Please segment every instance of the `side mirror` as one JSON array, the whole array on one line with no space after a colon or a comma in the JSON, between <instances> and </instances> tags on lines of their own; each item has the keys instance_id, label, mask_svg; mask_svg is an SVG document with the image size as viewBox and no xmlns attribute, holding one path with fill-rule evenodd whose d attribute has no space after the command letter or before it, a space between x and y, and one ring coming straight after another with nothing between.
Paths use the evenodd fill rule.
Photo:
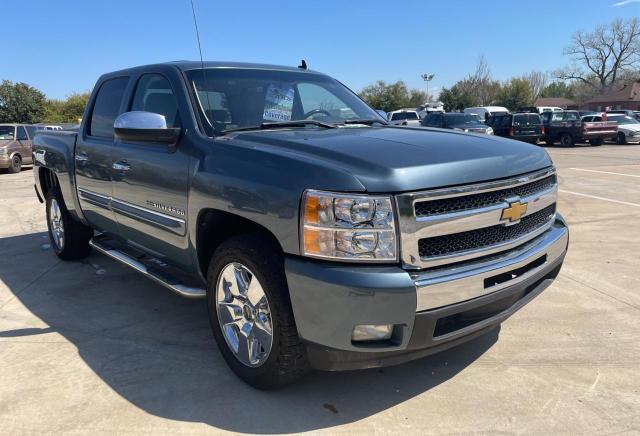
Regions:
<instances>
[{"instance_id":1,"label":"side mirror","mask_svg":"<svg viewBox=\"0 0 640 436\"><path fill-rule=\"evenodd\" d=\"M181 132L181 128L168 128L165 117L160 114L143 111L132 111L123 113L116 118L114 122L114 133L116 139L125 142L160 143L174 146L177 143Z\"/></svg>"}]
</instances>

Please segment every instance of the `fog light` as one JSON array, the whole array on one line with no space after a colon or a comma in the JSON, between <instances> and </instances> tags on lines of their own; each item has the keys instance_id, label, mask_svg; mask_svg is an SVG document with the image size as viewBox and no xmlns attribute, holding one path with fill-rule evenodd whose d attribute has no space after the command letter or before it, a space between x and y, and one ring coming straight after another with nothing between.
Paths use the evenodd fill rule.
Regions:
<instances>
[{"instance_id":1,"label":"fog light","mask_svg":"<svg viewBox=\"0 0 640 436\"><path fill-rule=\"evenodd\" d=\"M392 323L391 325L359 325L354 328L352 335L352 341L371 341L386 340L391 338L393 327Z\"/></svg>"}]
</instances>

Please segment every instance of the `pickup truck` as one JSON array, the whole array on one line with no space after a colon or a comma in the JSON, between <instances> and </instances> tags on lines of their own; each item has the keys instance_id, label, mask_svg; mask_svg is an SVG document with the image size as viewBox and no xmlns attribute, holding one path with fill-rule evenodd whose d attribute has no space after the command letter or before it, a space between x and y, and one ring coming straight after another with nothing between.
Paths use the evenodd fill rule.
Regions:
<instances>
[{"instance_id":1,"label":"pickup truck","mask_svg":"<svg viewBox=\"0 0 640 436\"><path fill-rule=\"evenodd\" d=\"M583 121L578 111L571 110L560 112L545 112L541 115L544 126L544 140L549 146L559 141L562 146L569 147L573 146L578 142L584 142L588 141L591 145L600 146L606 138L616 137L617 133L617 123L613 122L587 122Z\"/></svg>"},{"instance_id":2,"label":"pickup truck","mask_svg":"<svg viewBox=\"0 0 640 436\"><path fill-rule=\"evenodd\" d=\"M391 126L344 85L326 75L302 68L236 63L184 61L137 67L100 76L89 100L78 132L43 132L35 137L35 189L44 206L53 251L64 261L88 257L91 248L130 267L177 294L206 300L212 333L227 364L243 381L262 389L275 388L298 379L310 369L345 370L397 364L455 346L490 331L542 292L559 273L568 245L568 228L556 207L558 177L546 150L514 140L449 130Z\"/></svg>"}]
</instances>

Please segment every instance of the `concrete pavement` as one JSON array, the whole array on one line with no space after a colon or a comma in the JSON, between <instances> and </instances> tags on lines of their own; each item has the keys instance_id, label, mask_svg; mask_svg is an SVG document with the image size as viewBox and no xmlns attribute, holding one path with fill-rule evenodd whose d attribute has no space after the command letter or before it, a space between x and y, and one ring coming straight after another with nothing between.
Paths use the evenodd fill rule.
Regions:
<instances>
[{"instance_id":1,"label":"concrete pavement","mask_svg":"<svg viewBox=\"0 0 640 436\"><path fill-rule=\"evenodd\" d=\"M599 434L640 432L640 217L640 146L603 146L566 149L547 147L560 171L560 209L572 228L570 250L559 279L545 292L502 325L501 329L460 347L404 365L377 370L337 373L314 373L297 385L275 392L259 392L245 385L228 370L211 337L204 302L181 299L127 268L95 252L84 262L61 262L52 254L46 234L44 209L34 195L31 171L0 176L0 433L10 435L41 433L69 434L280 433L375 434Z\"/></svg>"}]
</instances>

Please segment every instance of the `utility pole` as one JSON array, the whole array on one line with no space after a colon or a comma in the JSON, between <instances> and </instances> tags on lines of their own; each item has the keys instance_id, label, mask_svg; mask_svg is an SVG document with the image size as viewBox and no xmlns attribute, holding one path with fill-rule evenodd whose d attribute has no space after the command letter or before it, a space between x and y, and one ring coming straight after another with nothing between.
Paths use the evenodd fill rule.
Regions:
<instances>
[{"instance_id":1,"label":"utility pole","mask_svg":"<svg viewBox=\"0 0 640 436\"><path fill-rule=\"evenodd\" d=\"M427 89L426 96L427 102L425 103L429 103L429 82L434 78L435 74L431 74L425 73L421 75L421 77L427 84Z\"/></svg>"}]
</instances>

